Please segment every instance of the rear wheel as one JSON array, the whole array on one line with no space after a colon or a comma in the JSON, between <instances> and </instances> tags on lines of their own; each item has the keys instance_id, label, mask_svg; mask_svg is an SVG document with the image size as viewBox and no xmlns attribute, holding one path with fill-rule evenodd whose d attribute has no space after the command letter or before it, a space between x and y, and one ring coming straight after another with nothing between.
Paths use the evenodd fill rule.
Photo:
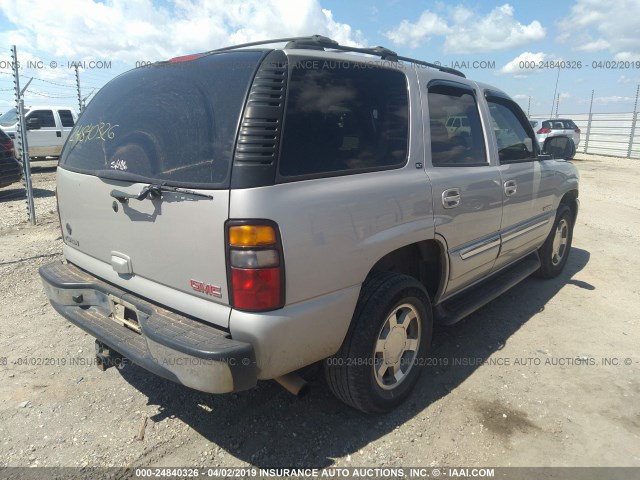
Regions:
<instances>
[{"instance_id":1,"label":"rear wheel","mask_svg":"<svg viewBox=\"0 0 640 480\"><path fill-rule=\"evenodd\" d=\"M348 333L339 352L325 361L325 375L332 392L342 401L366 413L381 413L393 409L408 397L419 377L431 339L433 322L430 303L424 287L412 277L395 273L384 273L373 277L365 283Z\"/></svg>"},{"instance_id":2,"label":"rear wheel","mask_svg":"<svg viewBox=\"0 0 640 480\"><path fill-rule=\"evenodd\" d=\"M566 204L560 204L553 227L545 242L539 251L541 266L535 275L542 278L553 278L560 274L566 263L571 249L574 218L572 211Z\"/></svg>"}]
</instances>

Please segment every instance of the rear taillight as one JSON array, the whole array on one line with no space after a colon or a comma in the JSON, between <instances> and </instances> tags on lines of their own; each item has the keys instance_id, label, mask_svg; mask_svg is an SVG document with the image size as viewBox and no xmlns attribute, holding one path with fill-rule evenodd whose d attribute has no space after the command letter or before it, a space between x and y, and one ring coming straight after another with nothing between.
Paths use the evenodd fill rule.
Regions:
<instances>
[{"instance_id":1,"label":"rear taillight","mask_svg":"<svg viewBox=\"0 0 640 480\"><path fill-rule=\"evenodd\" d=\"M233 221L228 223L226 229L228 274L230 302L232 307L240 310L253 311L266 311L281 308L284 304L284 272L281 243L276 223L264 221Z\"/></svg>"},{"instance_id":2,"label":"rear taillight","mask_svg":"<svg viewBox=\"0 0 640 480\"><path fill-rule=\"evenodd\" d=\"M574 132L580 134L578 133L582 133L581 132L580 128L576 127L574 130Z\"/></svg>"},{"instance_id":3,"label":"rear taillight","mask_svg":"<svg viewBox=\"0 0 640 480\"><path fill-rule=\"evenodd\" d=\"M11 156L15 156L15 152L14 145L13 141L9 138L7 138L3 140L0 140L0 144L3 150L7 151Z\"/></svg>"},{"instance_id":4,"label":"rear taillight","mask_svg":"<svg viewBox=\"0 0 640 480\"><path fill-rule=\"evenodd\" d=\"M551 129L545 128L541 128L535 133L540 134L546 134L551 133Z\"/></svg>"}]
</instances>

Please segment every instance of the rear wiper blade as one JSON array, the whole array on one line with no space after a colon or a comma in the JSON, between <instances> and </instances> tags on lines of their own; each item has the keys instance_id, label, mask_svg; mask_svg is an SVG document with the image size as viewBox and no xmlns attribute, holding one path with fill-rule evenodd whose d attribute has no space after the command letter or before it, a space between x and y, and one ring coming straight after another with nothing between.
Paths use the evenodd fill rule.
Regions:
<instances>
[{"instance_id":1,"label":"rear wiper blade","mask_svg":"<svg viewBox=\"0 0 640 480\"><path fill-rule=\"evenodd\" d=\"M143 200L147 198L153 200L162 196L162 192L171 192L178 193L211 199L213 199L212 195L202 193L192 190L160 184L151 184L146 186L137 194L129 194L115 189L110 192L110 196L122 202L126 202L130 199Z\"/></svg>"}]
</instances>

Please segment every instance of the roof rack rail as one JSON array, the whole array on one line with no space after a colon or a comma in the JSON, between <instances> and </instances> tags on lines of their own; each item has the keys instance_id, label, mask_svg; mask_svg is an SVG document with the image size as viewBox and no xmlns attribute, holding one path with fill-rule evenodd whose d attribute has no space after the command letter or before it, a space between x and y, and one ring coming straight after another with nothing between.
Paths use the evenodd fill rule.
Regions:
<instances>
[{"instance_id":1,"label":"roof rack rail","mask_svg":"<svg viewBox=\"0 0 640 480\"><path fill-rule=\"evenodd\" d=\"M330 49L340 51L360 53L371 55L378 56L383 60L396 61L403 61L436 69L443 72L466 78L464 74L458 70L440 65L404 56L400 56L395 52L382 46L370 47L352 47L339 44L338 42L327 37L319 35L313 35L311 36L291 37L253 42L220 48L206 53L220 52L234 50L240 48L286 42L285 48L310 49Z\"/></svg>"}]
</instances>

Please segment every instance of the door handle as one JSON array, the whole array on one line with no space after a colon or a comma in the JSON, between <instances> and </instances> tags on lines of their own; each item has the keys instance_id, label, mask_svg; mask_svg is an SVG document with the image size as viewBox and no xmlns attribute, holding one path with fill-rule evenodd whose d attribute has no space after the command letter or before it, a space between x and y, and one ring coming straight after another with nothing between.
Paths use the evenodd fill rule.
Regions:
<instances>
[{"instance_id":1,"label":"door handle","mask_svg":"<svg viewBox=\"0 0 640 480\"><path fill-rule=\"evenodd\" d=\"M460 188L452 188L445 190L442 194L442 204L445 209L449 209L454 208L460 205L461 201Z\"/></svg>"},{"instance_id":2,"label":"door handle","mask_svg":"<svg viewBox=\"0 0 640 480\"><path fill-rule=\"evenodd\" d=\"M504 192L506 196L510 196L514 195L517 191L517 182L514 180L509 180L504 183Z\"/></svg>"},{"instance_id":3,"label":"door handle","mask_svg":"<svg viewBox=\"0 0 640 480\"><path fill-rule=\"evenodd\" d=\"M56 135L57 137L61 137L61 131L56 131Z\"/></svg>"}]
</instances>

